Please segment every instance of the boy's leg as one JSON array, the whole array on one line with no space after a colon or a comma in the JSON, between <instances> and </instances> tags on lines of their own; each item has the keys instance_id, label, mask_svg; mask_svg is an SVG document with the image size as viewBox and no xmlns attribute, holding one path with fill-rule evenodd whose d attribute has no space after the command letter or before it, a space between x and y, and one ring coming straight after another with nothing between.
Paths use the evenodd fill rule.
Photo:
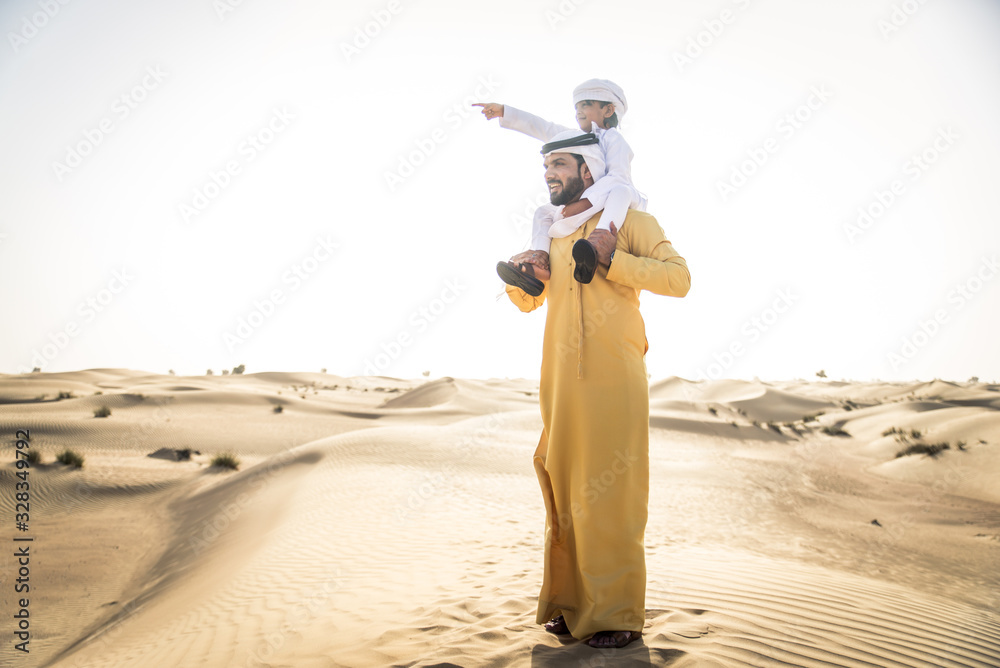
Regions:
<instances>
[{"instance_id":1,"label":"boy's leg","mask_svg":"<svg viewBox=\"0 0 1000 668\"><path fill-rule=\"evenodd\" d=\"M547 234L561 207L548 204L539 207L535 212L532 227L531 250L525 251L514 256L508 261L498 263L497 268L498 273L505 282L520 288L534 296L541 294L543 283L550 278L549 253L551 239Z\"/></svg>"},{"instance_id":2,"label":"boy's leg","mask_svg":"<svg viewBox=\"0 0 1000 668\"><path fill-rule=\"evenodd\" d=\"M532 229L531 250L526 254L521 254L514 257L521 258L519 262L525 262L534 265L534 276L543 281L548 280L550 276L548 255L551 243L551 239L548 233L551 226L561 207L549 204L543 204L536 209L533 220Z\"/></svg>"},{"instance_id":3,"label":"boy's leg","mask_svg":"<svg viewBox=\"0 0 1000 668\"><path fill-rule=\"evenodd\" d=\"M544 204L536 209L533 220L532 229L531 249L542 251L548 254L550 248L551 240L548 233L551 226L560 210L560 207L549 204Z\"/></svg>"},{"instance_id":4,"label":"boy's leg","mask_svg":"<svg viewBox=\"0 0 1000 668\"><path fill-rule=\"evenodd\" d=\"M632 191L628 186L623 185L614 188L609 191L605 206L596 229L610 230L610 223L613 222L618 230L622 228L628 209L638 204L633 198Z\"/></svg>"},{"instance_id":5,"label":"boy's leg","mask_svg":"<svg viewBox=\"0 0 1000 668\"><path fill-rule=\"evenodd\" d=\"M609 231L612 221L619 230L625 219L629 207L633 200L632 191L628 186L623 185L611 189L608 194L601 217L595 230L600 229ZM596 249L587 239L580 239L574 245L572 251L575 263L574 276L577 281L584 284L591 282L596 271L598 261Z\"/></svg>"}]
</instances>

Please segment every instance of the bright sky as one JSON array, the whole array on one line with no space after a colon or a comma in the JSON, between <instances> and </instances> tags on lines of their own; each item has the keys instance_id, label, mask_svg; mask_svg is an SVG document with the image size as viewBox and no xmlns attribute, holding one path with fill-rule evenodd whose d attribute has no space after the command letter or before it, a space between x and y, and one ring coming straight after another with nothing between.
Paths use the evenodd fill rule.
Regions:
<instances>
[{"instance_id":1,"label":"bright sky","mask_svg":"<svg viewBox=\"0 0 1000 668\"><path fill-rule=\"evenodd\" d=\"M986 0L849 0L833 3L769 0L658 2L648 0L368 1L179 0L168 5L129 1L11 0L0 7L4 43L0 49L0 183L0 302L4 307L0 372L120 367L193 375L246 363L247 371L326 369L339 375L538 377L544 309L524 316L505 299L493 266L527 246L531 211L545 194L538 141L490 123L467 105L476 100L504 102L572 126L572 89L586 78L609 78L624 87L630 107L622 128L635 153L632 173L652 212L692 269L693 287L685 300L643 294L651 376L806 378L823 368L832 379L1000 379L1000 200L996 197L1000 140L1000 4Z\"/></svg>"}]
</instances>

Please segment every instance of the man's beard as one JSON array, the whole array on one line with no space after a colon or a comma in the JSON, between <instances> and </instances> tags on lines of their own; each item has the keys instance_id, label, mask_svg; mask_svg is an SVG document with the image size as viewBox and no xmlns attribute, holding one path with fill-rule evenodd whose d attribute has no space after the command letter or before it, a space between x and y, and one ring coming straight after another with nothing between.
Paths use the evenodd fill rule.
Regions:
<instances>
[{"instance_id":1,"label":"man's beard","mask_svg":"<svg viewBox=\"0 0 1000 668\"><path fill-rule=\"evenodd\" d=\"M568 179L561 189L558 194L550 194L550 201L552 205L561 206L571 202L584 192L585 188L583 181L579 176L575 176Z\"/></svg>"}]
</instances>

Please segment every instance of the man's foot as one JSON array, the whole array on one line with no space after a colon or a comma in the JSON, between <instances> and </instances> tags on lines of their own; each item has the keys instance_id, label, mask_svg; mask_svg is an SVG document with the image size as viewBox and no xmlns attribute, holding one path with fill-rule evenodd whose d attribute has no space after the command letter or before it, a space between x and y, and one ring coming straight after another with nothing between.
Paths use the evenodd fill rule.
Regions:
<instances>
[{"instance_id":1,"label":"man's foot","mask_svg":"<svg viewBox=\"0 0 1000 668\"><path fill-rule=\"evenodd\" d=\"M515 287L519 288L528 294L535 297L541 295L544 289L544 283L533 276L534 272L533 265L526 263L515 264L509 261L501 261L496 265L497 273L504 282Z\"/></svg>"},{"instance_id":2,"label":"man's foot","mask_svg":"<svg viewBox=\"0 0 1000 668\"><path fill-rule=\"evenodd\" d=\"M600 648L622 648L626 646L637 639L642 635L641 631L603 631L595 633L589 640L588 643L591 647Z\"/></svg>"},{"instance_id":3,"label":"man's foot","mask_svg":"<svg viewBox=\"0 0 1000 668\"><path fill-rule=\"evenodd\" d=\"M557 635L564 635L569 634L569 630L564 618L563 615L559 615L544 624L544 629L548 632Z\"/></svg>"},{"instance_id":4,"label":"man's foot","mask_svg":"<svg viewBox=\"0 0 1000 668\"><path fill-rule=\"evenodd\" d=\"M598 262L598 258L596 249L590 242L585 239L581 239L576 241L572 249L572 255L576 264L574 270L574 278L579 282L583 284L587 284L591 282L595 274Z\"/></svg>"}]
</instances>

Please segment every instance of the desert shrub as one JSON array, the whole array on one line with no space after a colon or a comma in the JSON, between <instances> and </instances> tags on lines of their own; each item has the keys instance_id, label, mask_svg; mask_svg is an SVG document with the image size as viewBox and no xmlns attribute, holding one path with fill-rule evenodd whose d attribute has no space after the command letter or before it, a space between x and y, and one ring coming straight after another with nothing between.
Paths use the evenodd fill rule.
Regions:
<instances>
[{"instance_id":1,"label":"desert shrub","mask_svg":"<svg viewBox=\"0 0 1000 668\"><path fill-rule=\"evenodd\" d=\"M718 414L718 410L713 407L709 407L708 410L713 416L717 416Z\"/></svg>"},{"instance_id":2,"label":"desert shrub","mask_svg":"<svg viewBox=\"0 0 1000 668\"><path fill-rule=\"evenodd\" d=\"M60 391L57 396L57 400L68 399L74 398L73 393L68 391Z\"/></svg>"},{"instance_id":3,"label":"desert shrub","mask_svg":"<svg viewBox=\"0 0 1000 668\"><path fill-rule=\"evenodd\" d=\"M107 405L103 405L94 411L94 418L104 418L110 416L112 413L111 409L106 406Z\"/></svg>"},{"instance_id":4,"label":"desert shrub","mask_svg":"<svg viewBox=\"0 0 1000 668\"><path fill-rule=\"evenodd\" d=\"M275 413L282 413L283 411L283 406L281 405L278 405L274 406L273 411Z\"/></svg>"},{"instance_id":5,"label":"desert shrub","mask_svg":"<svg viewBox=\"0 0 1000 668\"><path fill-rule=\"evenodd\" d=\"M175 454L178 461L190 461L192 453L192 448L184 448L182 449L176 449Z\"/></svg>"},{"instance_id":6,"label":"desert shrub","mask_svg":"<svg viewBox=\"0 0 1000 668\"><path fill-rule=\"evenodd\" d=\"M40 451L34 448L29 448L26 456L27 460L30 465L36 465L41 463L42 457Z\"/></svg>"},{"instance_id":7,"label":"desert shrub","mask_svg":"<svg viewBox=\"0 0 1000 668\"><path fill-rule=\"evenodd\" d=\"M925 454L929 456L934 457L944 450L950 449L950 445L945 442L934 444L927 444L919 443L913 444L903 450L896 453L896 458L917 454Z\"/></svg>"},{"instance_id":8,"label":"desert shrub","mask_svg":"<svg viewBox=\"0 0 1000 668\"><path fill-rule=\"evenodd\" d=\"M838 426L834 425L835 426L825 426L821 428L821 432L825 434L833 436L837 436L850 437L851 435L845 430Z\"/></svg>"},{"instance_id":9,"label":"desert shrub","mask_svg":"<svg viewBox=\"0 0 1000 668\"><path fill-rule=\"evenodd\" d=\"M232 374L237 375L243 374L245 370L245 364L241 364L233 368L232 373Z\"/></svg>"},{"instance_id":10,"label":"desert shrub","mask_svg":"<svg viewBox=\"0 0 1000 668\"><path fill-rule=\"evenodd\" d=\"M84 463L84 457L81 455L67 448L56 456L56 461L63 464L72 466L76 468L82 468Z\"/></svg>"},{"instance_id":11,"label":"desert shrub","mask_svg":"<svg viewBox=\"0 0 1000 668\"><path fill-rule=\"evenodd\" d=\"M961 451L965 451L966 450L967 442L964 440L959 440L956 444L957 449Z\"/></svg>"},{"instance_id":12,"label":"desert shrub","mask_svg":"<svg viewBox=\"0 0 1000 668\"><path fill-rule=\"evenodd\" d=\"M239 458L233 453L222 453L217 455L212 459L211 464L212 467L227 468L232 470L236 470L239 468L240 462Z\"/></svg>"},{"instance_id":13,"label":"desert shrub","mask_svg":"<svg viewBox=\"0 0 1000 668\"><path fill-rule=\"evenodd\" d=\"M768 422L767 425L769 428L779 434L782 434L781 427L776 423L772 422Z\"/></svg>"},{"instance_id":14,"label":"desert shrub","mask_svg":"<svg viewBox=\"0 0 1000 668\"><path fill-rule=\"evenodd\" d=\"M923 434L920 430L915 429L907 430L897 427L892 427L882 432L882 436L886 436L893 435L896 441L903 444L908 444L911 440L917 440L921 438Z\"/></svg>"}]
</instances>

